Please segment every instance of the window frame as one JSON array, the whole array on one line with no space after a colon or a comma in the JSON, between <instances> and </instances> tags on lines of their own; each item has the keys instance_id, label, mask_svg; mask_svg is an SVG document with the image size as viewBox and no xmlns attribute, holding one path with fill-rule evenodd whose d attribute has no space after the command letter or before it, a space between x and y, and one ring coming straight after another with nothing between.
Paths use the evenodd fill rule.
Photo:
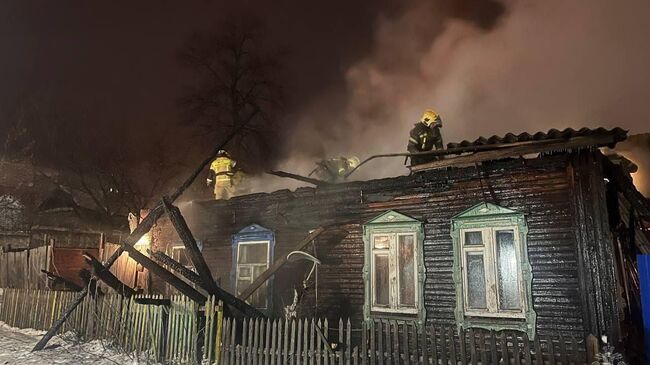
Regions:
<instances>
[{"instance_id":1,"label":"window frame","mask_svg":"<svg viewBox=\"0 0 650 365\"><path fill-rule=\"evenodd\" d=\"M424 262L422 248L424 234L421 222L397 212L390 210L376 217L363 225L364 235L364 264L363 275L365 291L364 310L364 319L369 322L372 318L380 318L385 317L401 319L414 319L422 325L425 319L424 298L423 289L425 278ZM399 240L400 236L413 236L413 252L414 302L413 306L402 305L400 295L400 279L401 271L399 267ZM389 281L388 285L389 295L389 307L376 305L376 291L375 254L384 254L388 256L389 266ZM389 248L375 249L374 244L376 236L389 236Z\"/></svg>"},{"instance_id":2,"label":"window frame","mask_svg":"<svg viewBox=\"0 0 650 365\"><path fill-rule=\"evenodd\" d=\"M524 298L525 292L521 272L521 245L519 239L519 228L515 225L510 225L460 229L461 259L459 263L462 276L463 286L464 311L466 316L487 317L492 318L496 317L513 318L525 318L525 314L527 302ZM496 231L513 231L516 260L517 270L517 290L519 294L520 304L520 309L515 310L499 309L499 303L498 276L498 259L496 239ZM481 252L484 260L484 270L486 294L486 309L484 310L470 308L469 304L468 279L468 273L465 269L467 260L466 259L469 252ZM481 232L483 243L480 247L467 247L465 235L468 232Z\"/></svg>"},{"instance_id":3,"label":"window frame","mask_svg":"<svg viewBox=\"0 0 650 365\"><path fill-rule=\"evenodd\" d=\"M242 229L238 232L232 235L232 253L230 279L230 287L232 293L238 293L239 271L239 245L267 243L267 262L266 266L267 270L273 264L275 244L275 235L273 231L257 224L250 224ZM268 314L273 313L274 302L273 298L274 278L273 276L266 281L265 308L256 308ZM258 288L255 293L264 289Z\"/></svg>"},{"instance_id":4,"label":"window frame","mask_svg":"<svg viewBox=\"0 0 650 365\"><path fill-rule=\"evenodd\" d=\"M534 338L537 315L533 308L532 295L532 268L528 260L527 237L528 230L524 214L513 210L490 203L482 202L453 217L451 221L451 233L454 253L453 272L457 301L455 313L458 328L469 328L474 327L498 331L503 330L515 330L527 333L530 338ZM520 310L499 310L498 265L496 237L497 231L512 230L517 262L517 283L520 302ZM483 253L486 291L486 310L469 308L469 296L467 290L468 284L467 280L466 259L468 252L479 252ZM482 231L483 246L467 248L465 241L465 232Z\"/></svg>"},{"instance_id":5,"label":"window frame","mask_svg":"<svg viewBox=\"0 0 650 365\"><path fill-rule=\"evenodd\" d=\"M250 267L251 271L250 280L251 284L255 280L253 277L253 267L265 267L265 270L269 268L271 263L270 264L271 257L270 252L271 244L270 240L260 240L256 241L242 241L238 243L237 248L237 261L235 262L236 268L235 275L235 293L239 295L238 289L241 275L240 274L240 270L242 266L246 266ZM264 265L259 263L255 264L242 264L238 262L241 248L243 246L258 245L266 244L266 264ZM268 295L265 298L265 303L264 307L256 308L264 310L268 307Z\"/></svg>"},{"instance_id":6,"label":"window frame","mask_svg":"<svg viewBox=\"0 0 650 365\"><path fill-rule=\"evenodd\" d=\"M418 284L418 272L416 263L419 259L418 254L418 250L414 247L413 259L414 289L414 306L410 306L402 305L400 295L401 284L400 275L402 271L399 267L399 236L408 236L413 237L413 244L416 245L417 239L417 233L415 232L394 232L396 233L383 232L371 233L370 282L371 311L376 312L405 313L403 314L417 314L419 305L419 295L420 289ZM375 257L378 255L385 255L388 257L389 273L389 279L388 283L389 291L389 303L388 307L376 305L376 292ZM389 236L389 247L384 249L374 249L374 239L378 236Z\"/></svg>"}]
</instances>

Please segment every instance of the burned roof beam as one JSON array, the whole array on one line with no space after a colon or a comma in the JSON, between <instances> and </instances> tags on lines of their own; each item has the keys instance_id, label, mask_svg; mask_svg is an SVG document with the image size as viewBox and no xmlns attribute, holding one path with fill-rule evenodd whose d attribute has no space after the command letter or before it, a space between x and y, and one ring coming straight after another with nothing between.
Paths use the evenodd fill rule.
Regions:
<instances>
[{"instance_id":1,"label":"burned roof beam","mask_svg":"<svg viewBox=\"0 0 650 365\"><path fill-rule=\"evenodd\" d=\"M179 209L171 204L166 198L162 198L162 203L173 225L184 244L186 251L198 273L200 279L197 284L210 294L215 296L229 306L238 310L247 316L256 317L264 317L264 314L255 308L219 287L212 278L211 272L204 259L202 254L199 250L193 235Z\"/></svg>"},{"instance_id":2,"label":"burned roof beam","mask_svg":"<svg viewBox=\"0 0 650 365\"><path fill-rule=\"evenodd\" d=\"M289 178L308 183L312 184L316 186L324 186L331 185L331 183L316 179L295 174L282 171L275 171L266 171L266 173L272 175L285 178Z\"/></svg>"},{"instance_id":3,"label":"burned roof beam","mask_svg":"<svg viewBox=\"0 0 650 365\"><path fill-rule=\"evenodd\" d=\"M205 287L199 275L194 272L178 262L164 253L160 251L154 251L148 250L149 255L161 264L167 266L184 277L189 281L201 287Z\"/></svg>"},{"instance_id":4,"label":"burned roof beam","mask_svg":"<svg viewBox=\"0 0 650 365\"><path fill-rule=\"evenodd\" d=\"M112 273L101 264L97 259L87 252L83 252L83 256L86 262L91 266L93 275L110 287L122 296L127 297L133 296L138 293L134 289L129 286L125 284L120 280Z\"/></svg>"},{"instance_id":5,"label":"burned roof beam","mask_svg":"<svg viewBox=\"0 0 650 365\"><path fill-rule=\"evenodd\" d=\"M166 282L174 287L183 294L199 304L203 304L207 299L206 297L184 281L179 278L136 249L132 246L122 245L122 248L129 253L129 257L139 263L150 272L158 276Z\"/></svg>"},{"instance_id":6,"label":"burned roof beam","mask_svg":"<svg viewBox=\"0 0 650 365\"><path fill-rule=\"evenodd\" d=\"M54 283L59 282L63 283L65 287L78 292L82 290L83 288L77 284L68 279L65 278L61 276L45 270L41 268L41 272L45 274L46 275L48 279L52 280Z\"/></svg>"},{"instance_id":7,"label":"burned roof beam","mask_svg":"<svg viewBox=\"0 0 650 365\"><path fill-rule=\"evenodd\" d=\"M179 209L170 203L167 197L163 197L161 202L178 235L185 246L186 252L197 271L203 285L200 286L204 287L208 292L217 292L217 286L212 277L211 272L202 255L199 249L195 239Z\"/></svg>"}]
</instances>

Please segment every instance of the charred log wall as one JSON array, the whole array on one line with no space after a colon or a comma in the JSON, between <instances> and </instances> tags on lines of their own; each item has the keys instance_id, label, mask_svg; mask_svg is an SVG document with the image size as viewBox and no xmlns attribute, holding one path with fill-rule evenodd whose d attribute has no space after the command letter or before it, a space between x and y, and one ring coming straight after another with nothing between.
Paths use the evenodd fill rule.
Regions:
<instances>
[{"instance_id":1,"label":"charred log wall","mask_svg":"<svg viewBox=\"0 0 650 365\"><path fill-rule=\"evenodd\" d=\"M584 298L581 291L576 237L572 180L574 169L569 168L571 159L567 154L527 160L515 159L489 163L479 168L471 167L429 171L410 176L352 183L317 189L303 188L294 192L280 191L270 194L254 194L223 201L196 202L181 208L196 237L204 243L204 255L214 275L226 289L233 289L230 282L232 263L231 235L250 224L257 223L274 231L276 235L275 257L286 254L310 230L322 225L333 225L349 232L346 238L337 242L328 242L326 237L319 237L315 245L316 254L323 262L318 273L318 303L313 292L308 293L302 304L303 314L336 318L349 316L358 320L362 318L364 284L362 280L363 254L362 224L390 208L425 222L424 250L426 271L425 298L428 322L435 324L454 324L455 291L452 275L452 240L450 236L450 217L482 201L492 202L525 213L529 230L528 239L528 253L533 272L533 306L537 314L537 334L561 333L582 338L585 328ZM277 273L274 280L274 297L276 314L280 315L282 306L292 302L292 287L299 284L305 271L300 265L290 264ZM175 237L162 227L155 241L163 237L170 242L155 242L156 246L174 243Z\"/></svg>"}]
</instances>

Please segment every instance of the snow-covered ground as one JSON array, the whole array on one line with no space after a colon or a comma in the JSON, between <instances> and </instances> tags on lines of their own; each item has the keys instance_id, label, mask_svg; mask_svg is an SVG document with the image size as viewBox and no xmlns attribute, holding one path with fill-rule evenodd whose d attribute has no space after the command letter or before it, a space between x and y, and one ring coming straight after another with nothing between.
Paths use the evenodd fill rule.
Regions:
<instances>
[{"instance_id":1,"label":"snow-covered ground","mask_svg":"<svg viewBox=\"0 0 650 365\"><path fill-rule=\"evenodd\" d=\"M17 329L0 322L0 364L48 365L53 364L99 364L103 365L114 364L124 365L148 363L144 361L137 362L133 357L124 354L120 354L113 350L105 348L104 344L98 340L86 343L76 343L65 336L58 336L52 339L45 350L31 353L31 350L45 332L29 329Z\"/></svg>"}]
</instances>

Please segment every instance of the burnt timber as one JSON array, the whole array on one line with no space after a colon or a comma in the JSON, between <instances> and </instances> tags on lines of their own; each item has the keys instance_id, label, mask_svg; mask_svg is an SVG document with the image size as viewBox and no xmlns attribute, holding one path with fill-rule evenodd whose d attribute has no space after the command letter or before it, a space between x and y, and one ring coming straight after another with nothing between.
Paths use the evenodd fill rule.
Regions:
<instances>
[{"instance_id":1,"label":"burnt timber","mask_svg":"<svg viewBox=\"0 0 650 365\"><path fill-rule=\"evenodd\" d=\"M194 201L182 210L196 238L203 242L203 255L214 276L219 278L222 286L234 293L232 236L243 228L254 223L273 230L276 242L274 261L295 249L292 245L320 226L348 231L347 236L339 240L328 240L325 233L303 248L323 262L318 269L318 301L314 292L306 293L298 315L336 318L349 316L356 320L362 320L364 300L364 281L362 274L364 260L363 223L388 210L395 210L424 223L423 253L426 275L423 287L427 324L453 325L455 321L456 292L452 276L453 246L450 231L450 218L480 202L490 202L525 214L528 227L528 255L532 270L532 305L537 314L536 333L540 335L564 335L582 338L589 333L618 335L618 309L616 301L612 236L607 220L609 206L605 198L605 175L609 160L598 151L597 146L611 145L625 138L625 130L586 130L582 129L493 138L451 146L467 153L472 148L472 161L429 169L407 176L298 189L292 192L283 190L268 194L254 194L216 201ZM293 288L298 286L306 267L298 263L288 263L273 272L274 286L270 295L276 309L290 302ZM176 243L169 232L174 228L163 221L154 239L160 249ZM621 190L631 190L623 199L638 197L630 181L618 179L614 183L626 185ZM539 152L537 157L520 157ZM271 316L281 314L277 309Z\"/></svg>"}]
</instances>

